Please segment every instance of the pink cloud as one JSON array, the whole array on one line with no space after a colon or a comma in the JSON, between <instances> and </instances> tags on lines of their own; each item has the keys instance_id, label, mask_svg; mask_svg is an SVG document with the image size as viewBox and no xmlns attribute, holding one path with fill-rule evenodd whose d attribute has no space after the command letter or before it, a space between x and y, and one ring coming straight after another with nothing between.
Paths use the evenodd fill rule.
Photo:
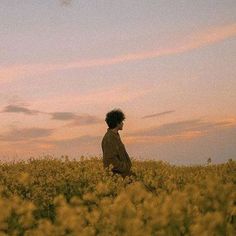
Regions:
<instances>
[{"instance_id":1,"label":"pink cloud","mask_svg":"<svg viewBox=\"0 0 236 236\"><path fill-rule=\"evenodd\" d=\"M190 140L199 137L205 136L214 131L222 129L232 128L236 126L236 118L232 117L232 118L223 119L219 120L203 121L197 119L193 120L189 120L177 122L167 123L150 129L145 127L143 131L138 131L138 130L133 133L136 135L129 135L123 138L127 144L144 143L163 143L170 142L178 140Z\"/></svg>"},{"instance_id":2,"label":"pink cloud","mask_svg":"<svg viewBox=\"0 0 236 236\"><path fill-rule=\"evenodd\" d=\"M141 90L130 82L126 82L125 84L117 85L110 87L101 88L97 89L92 89L88 93L84 93L80 94L79 93L73 94L72 93L52 96L50 94L50 99L47 97L41 98L32 102L33 106L42 109L51 109L52 106L55 109L61 108L61 104L68 109L72 109L76 106L85 106L89 105L100 106L106 106L111 104L116 105L121 103L130 101L139 97L141 97L155 90L156 88L152 86L143 85L143 89Z\"/></svg>"},{"instance_id":3,"label":"pink cloud","mask_svg":"<svg viewBox=\"0 0 236 236\"><path fill-rule=\"evenodd\" d=\"M189 132L184 132L180 134L164 136L163 137L159 136L146 136L128 137L124 137L125 143L130 144L138 144L136 143L148 144L153 143L151 144L161 143L165 143L174 141L179 140L190 140L194 138L199 137L204 135L204 133L200 131L187 131Z\"/></svg>"},{"instance_id":4,"label":"pink cloud","mask_svg":"<svg viewBox=\"0 0 236 236\"><path fill-rule=\"evenodd\" d=\"M89 60L83 60L83 59L67 63L55 64L57 63L45 64L29 64L21 65L23 64L12 65L5 67L0 67L0 82L9 81L15 78L22 76L32 76L35 74L42 74L60 70L87 68L106 66L124 63L130 61L143 60L151 58L157 58L162 56L173 55L186 52L222 41L236 35L236 23L228 25L213 27L203 31L193 33L185 36L185 39L178 43L176 47L166 48L152 51L133 53L128 53L124 55L117 56L110 58L93 59Z\"/></svg>"}]
</instances>

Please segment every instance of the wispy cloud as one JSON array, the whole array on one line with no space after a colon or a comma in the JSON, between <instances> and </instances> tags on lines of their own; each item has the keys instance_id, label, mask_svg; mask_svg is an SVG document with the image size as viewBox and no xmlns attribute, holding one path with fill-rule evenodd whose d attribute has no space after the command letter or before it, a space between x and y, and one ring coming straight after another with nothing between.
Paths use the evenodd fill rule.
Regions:
<instances>
[{"instance_id":1,"label":"wispy cloud","mask_svg":"<svg viewBox=\"0 0 236 236\"><path fill-rule=\"evenodd\" d=\"M76 118L72 121L74 122L72 122L65 126L82 126L86 125L99 124L104 123L104 119L102 119L98 117L90 115L85 115L81 116L76 116Z\"/></svg>"},{"instance_id":2,"label":"wispy cloud","mask_svg":"<svg viewBox=\"0 0 236 236\"><path fill-rule=\"evenodd\" d=\"M181 42L176 47L172 48L165 48L157 50L142 52L133 53L129 53L122 55L109 58L94 59L88 60L79 59L79 60L71 62L58 64L54 63L48 64L40 63L42 64L22 64L10 65L6 67L0 67L0 82L6 80L8 81L15 78L23 76L32 76L36 74L46 73L61 70L73 69L88 68L96 67L113 65L127 62L131 61L142 60L183 53L189 51L206 46L222 41L231 37L235 37L236 33L236 23L227 25L214 27L203 31L193 33L185 36L185 39Z\"/></svg>"},{"instance_id":3,"label":"wispy cloud","mask_svg":"<svg viewBox=\"0 0 236 236\"><path fill-rule=\"evenodd\" d=\"M60 146L75 147L79 145L94 145L94 144L99 142L100 141L102 137L100 136L87 135L83 135L78 137L65 139L57 140L48 140L43 142L46 144L52 144L56 146Z\"/></svg>"},{"instance_id":4,"label":"wispy cloud","mask_svg":"<svg viewBox=\"0 0 236 236\"><path fill-rule=\"evenodd\" d=\"M73 121L65 126L79 126L90 125L94 124L103 123L104 121L104 120L96 116L92 115L85 114L83 115L78 115L74 113L70 112L56 112L52 113L48 113L52 115L52 119L57 120L68 120Z\"/></svg>"},{"instance_id":5,"label":"wispy cloud","mask_svg":"<svg viewBox=\"0 0 236 236\"><path fill-rule=\"evenodd\" d=\"M75 113L69 112L55 112L51 113L48 113L52 115L52 118L50 119L59 120L72 120L76 119L77 115Z\"/></svg>"},{"instance_id":6,"label":"wispy cloud","mask_svg":"<svg viewBox=\"0 0 236 236\"><path fill-rule=\"evenodd\" d=\"M99 151L101 140L102 140L102 136L88 135L83 135L81 136L72 138L56 139L50 139L30 140L25 143L32 147L33 147L38 150L57 151L61 156L62 152L71 153L75 153L73 154L80 152L85 154L85 153L90 151L94 149ZM26 148L23 149L26 150Z\"/></svg>"},{"instance_id":7,"label":"wispy cloud","mask_svg":"<svg viewBox=\"0 0 236 236\"><path fill-rule=\"evenodd\" d=\"M129 145L134 145L142 143L143 144L158 144L171 142L179 140L191 140L191 139L203 136L205 135L202 132L198 131L185 131L187 132L178 133L180 134L161 136L147 136L143 135L135 136L128 136L124 137L125 143Z\"/></svg>"},{"instance_id":8,"label":"wispy cloud","mask_svg":"<svg viewBox=\"0 0 236 236\"><path fill-rule=\"evenodd\" d=\"M41 128L34 127L30 128L25 128L17 129L19 128L14 128L10 131L9 132L2 135L0 135L0 141L11 142L22 141L26 141L28 140L41 138L50 136L54 131L54 129L47 129Z\"/></svg>"},{"instance_id":9,"label":"wispy cloud","mask_svg":"<svg viewBox=\"0 0 236 236\"><path fill-rule=\"evenodd\" d=\"M195 127L200 121L200 119L195 119L193 120L189 120L177 122L170 123L164 124L160 126L150 128L138 131L136 131L129 135L136 136L167 136L177 134L190 129L191 128Z\"/></svg>"},{"instance_id":10,"label":"wispy cloud","mask_svg":"<svg viewBox=\"0 0 236 236\"><path fill-rule=\"evenodd\" d=\"M104 120L96 116L87 114L79 115L75 113L71 112L44 112L42 111L29 109L23 106L15 105L9 105L5 107L0 113L22 113L26 115L32 115L45 114L50 115L52 120L65 121L71 121L70 123L65 126L69 126L67 127L75 126L82 126L96 124L105 122L104 121Z\"/></svg>"},{"instance_id":11,"label":"wispy cloud","mask_svg":"<svg viewBox=\"0 0 236 236\"><path fill-rule=\"evenodd\" d=\"M57 95L48 97L44 97L34 101L34 105L39 106L46 103L50 107L54 107L59 104L63 104L65 108L66 107L74 107L71 105L75 104L78 106L88 106L86 105L101 106L99 105L106 106L111 104L115 105L130 101L140 97L145 96L149 93L151 93L156 90L156 87L145 84L142 85L142 91L139 86L131 82L127 82L124 84L116 84L113 86L103 87L96 89L91 88L87 93L73 93Z\"/></svg>"},{"instance_id":12,"label":"wispy cloud","mask_svg":"<svg viewBox=\"0 0 236 236\"><path fill-rule=\"evenodd\" d=\"M175 112L174 110L168 110L170 111L166 111L162 112L149 115L143 116L142 119L150 118L162 116L168 114Z\"/></svg>"},{"instance_id":13,"label":"wispy cloud","mask_svg":"<svg viewBox=\"0 0 236 236\"><path fill-rule=\"evenodd\" d=\"M125 138L127 141L127 143L148 143L167 142L175 140L180 140L184 139L185 140L194 138L207 135L209 132L219 129L217 128L221 128L236 127L236 119L231 119L219 121L204 121L200 119L193 119L191 120L187 120L176 122L167 123L159 126L136 131L128 134Z\"/></svg>"},{"instance_id":14,"label":"wispy cloud","mask_svg":"<svg viewBox=\"0 0 236 236\"><path fill-rule=\"evenodd\" d=\"M42 112L36 110L32 110L22 106L16 105L8 105L0 112L3 113L23 113L27 115L36 115Z\"/></svg>"},{"instance_id":15,"label":"wispy cloud","mask_svg":"<svg viewBox=\"0 0 236 236\"><path fill-rule=\"evenodd\" d=\"M96 116L87 114L79 115L75 113L71 112L45 112L36 110L32 110L24 107L24 106L13 105L9 105L5 107L0 113L22 113L27 115L31 115L44 114L50 115L52 120L65 121L71 121L70 123L65 126L69 126L67 127L76 126L82 126L96 124L105 122L104 121L104 119L102 119Z\"/></svg>"}]
</instances>

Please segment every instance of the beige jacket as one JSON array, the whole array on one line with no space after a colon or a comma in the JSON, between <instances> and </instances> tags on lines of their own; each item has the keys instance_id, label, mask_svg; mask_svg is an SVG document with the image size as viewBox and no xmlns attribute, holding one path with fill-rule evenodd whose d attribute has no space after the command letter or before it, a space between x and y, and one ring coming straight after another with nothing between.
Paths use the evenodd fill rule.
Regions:
<instances>
[{"instance_id":1,"label":"beige jacket","mask_svg":"<svg viewBox=\"0 0 236 236\"><path fill-rule=\"evenodd\" d=\"M113 167L111 172L121 174L123 177L128 176L131 174L130 170L132 165L131 162L130 158L126 150L124 145L121 140L119 133L116 133L112 131L112 130L108 128L107 131L102 140L102 145L101 143L103 154L103 164L104 168L108 167L111 163Z\"/></svg>"}]
</instances>

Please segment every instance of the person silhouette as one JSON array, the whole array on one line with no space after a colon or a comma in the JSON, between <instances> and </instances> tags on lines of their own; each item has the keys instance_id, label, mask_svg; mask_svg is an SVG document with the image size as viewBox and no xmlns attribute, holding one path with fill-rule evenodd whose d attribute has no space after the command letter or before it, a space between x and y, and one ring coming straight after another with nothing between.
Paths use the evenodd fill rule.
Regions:
<instances>
[{"instance_id":1,"label":"person silhouette","mask_svg":"<svg viewBox=\"0 0 236 236\"><path fill-rule=\"evenodd\" d=\"M103 155L103 167L105 168L109 167L110 163L113 166L112 171L115 175L115 173L120 174L124 179L124 177L134 175L134 172L131 171L132 164L129 156L126 150L125 146L121 140L120 136L118 131L123 129L124 122L123 122L126 118L124 113L119 109L114 109L112 110L106 114L106 116L105 120L108 126L107 131L104 136L101 144Z\"/></svg>"}]
</instances>

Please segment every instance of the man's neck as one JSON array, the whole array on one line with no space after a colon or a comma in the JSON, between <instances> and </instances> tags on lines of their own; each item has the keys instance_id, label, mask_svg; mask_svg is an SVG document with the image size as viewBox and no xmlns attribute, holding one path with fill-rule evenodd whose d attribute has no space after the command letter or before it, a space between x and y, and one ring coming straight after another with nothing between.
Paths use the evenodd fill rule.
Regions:
<instances>
[{"instance_id":1,"label":"man's neck","mask_svg":"<svg viewBox=\"0 0 236 236\"><path fill-rule=\"evenodd\" d=\"M114 128L115 129L111 129L111 131L117 134L118 134L118 129Z\"/></svg>"}]
</instances>

